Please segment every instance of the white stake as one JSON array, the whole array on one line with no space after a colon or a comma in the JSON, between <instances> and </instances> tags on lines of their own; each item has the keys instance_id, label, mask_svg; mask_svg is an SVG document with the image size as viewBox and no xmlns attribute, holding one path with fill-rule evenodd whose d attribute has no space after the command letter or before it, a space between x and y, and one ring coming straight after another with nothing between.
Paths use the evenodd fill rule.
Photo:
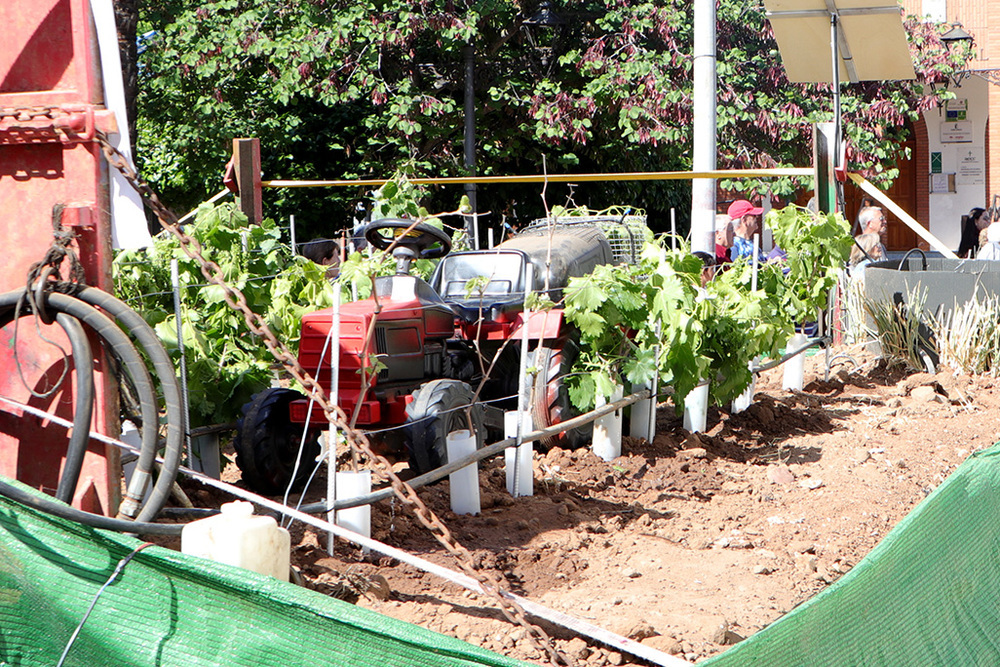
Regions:
<instances>
[{"instance_id":1,"label":"white stake","mask_svg":"<svg viewBox=\"0 0 1000 667\"><path fill-rule=\"evenodd\" d=\"M531 389L527 376L529 336L528 325L532 312L526 308L522 313L522 325L521 332L522 336L521 359L519 374L518 413L523 414L527 412ZM524 290L525 302L533 289L533 282L534 276L533 265L529 260L525 266L524 277L525 281ZM513 490L512 494L516 497L521 495L519 486L520 482L518 472L521 466L516 466L513 482ZM517 430L516 435L519 449L522 445L521 440L523 434L523 420L517 420Z\"/></svg>"},{"instance_id":2,"label":"white stake","mask_svg":"<svg viewBox=\"0 0 1000 667\"><path fill-rule=\"evenodd\" d=\"M338 389L339 377L340 346L339 341L341 291L339 282L335 282L332 307L331 334L328 338L331 370L331 387L329 399L331 404L335 406L339 404L339 393ZM332 507L337 495L337 479L336 464L338 431L335 423L331 421L329 425L327 439L328 456L327 461L328 470L327 479L327 506ZM328 536L328 553L334 554L334 537L331 532ZM329 512L327 518L331 523L335 522L334 512Z\"/></svg>"},{"instance_id":3,"label":"white stake","mask_svg":"<svg viewBox=\"0 0 1000 667\"><path fill-rule=\"evenodd\" d=\"M191 461L189 398L186 369L186 358L183 334L183 324L179 278L178 260L174 258L171 262L171 277L174 305L177 341L180 358L179 370L182 407L182 417L183 421L182 430L184 437L187 460Z\"/></svg>"}]
</instances>

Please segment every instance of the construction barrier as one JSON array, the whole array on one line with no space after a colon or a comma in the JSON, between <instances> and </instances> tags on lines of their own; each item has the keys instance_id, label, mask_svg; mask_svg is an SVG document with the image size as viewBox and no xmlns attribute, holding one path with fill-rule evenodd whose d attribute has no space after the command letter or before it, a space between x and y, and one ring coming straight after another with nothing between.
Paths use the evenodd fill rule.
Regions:
<instances>
[{"instance_id":1,"label":"construction barrier","mask_svg":"<svg viewBox=\"0 0 1000 667\"><path fill-rule=\"evenodd\" d=\"M760 665L807 665L811 667L857 665L1000 665L1000 496L1000 445L996 445L973 455L892 530L871 553L834 584L761 631L722 654L698 664L713 667Z\"/></svg>"}]
</instances>

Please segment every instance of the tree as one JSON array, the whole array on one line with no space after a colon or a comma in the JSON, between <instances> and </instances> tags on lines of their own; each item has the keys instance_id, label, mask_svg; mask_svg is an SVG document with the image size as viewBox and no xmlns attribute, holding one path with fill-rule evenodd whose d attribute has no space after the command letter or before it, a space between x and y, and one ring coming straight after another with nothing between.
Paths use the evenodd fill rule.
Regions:
<instances>
[{"instance_id":1,"label":"tree","mask_svg":"<svg viewBox=\"0 0 1000 667\"><path fill-rule=\"evenodd\" d=\"M156 30L158 38L141 59L139 154L146 174L174 205L192 206L218 188L233 136L260 137L267 178L388 178L398 168L420 176L462 176L464 45L472 43L476 51L477 146L479 174L574 173L686 169L690 167L691 9L689 1L569 0L556 9L566 21L556 29L526 24L538 5L497 0L283 0L279 2L166 0L143 9L141 31ZM737 0L719 0L719 167L807 165L813 122L830 119L830 86L787 83L762 7ZM854 167L883 180L892 179L905 119L938 103L943 94L922 84L944 77L958 65L939 40L941 28L909 20L908 27L920 81L846 85L841 98ZM582 183L572 192L576 203L601 208L613 204L642 205L661 228L671 205L685 213L687 182ZM291 212L316 234L345 226L364 190L269 192L269 213L279 218ZM478 207L515 224L543 213L538 186L480 187ZM450 208L458 193L442 188L428 191L429 205ZM794 182L750 184L787 195ZM571 190L549 185L548 202L559 203Z\"/></svg>"}]
</instances>

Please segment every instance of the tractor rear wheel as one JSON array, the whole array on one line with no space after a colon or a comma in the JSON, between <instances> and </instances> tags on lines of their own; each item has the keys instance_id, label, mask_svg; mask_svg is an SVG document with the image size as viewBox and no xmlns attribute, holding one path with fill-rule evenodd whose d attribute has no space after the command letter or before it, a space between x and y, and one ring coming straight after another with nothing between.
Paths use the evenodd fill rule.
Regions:
<instances>
[{"instance_id":1,"label":"tractor rear wheel","mask_svg":"<svg viewBox=\"0 0 1000 667\"><path fill-rule=\"evenodd\" d=\"M466 408L473 403L474 393L468 383L449 379L438 379L423 384L413 395L413 401L406 407L407 420L406 431L410 452L410 467L419 475L440 467L448 462L446 439L450 432L469 429ZM477 449L483 446L485 435L481 408L474 407L471 411L472 426L477 438Z\"/></svg>"},{"instance_id":2,"label":"tractor rear wheel","mask_svg":"<svg viewBox=\"0 0 1000 667\"><path fill-rule=\"evenodd\" d=\"M581 414L571 403L565 378L571 371L579 352L578 343L572 338L568 338L559 347L540 346L533 351L533 364L538 370L535 380L532 407L532 416L537 428L548 428ZM591 423L538 440L538 445L544 451L556 446L566 449L575 449L585 446L592 440L593 424Z\"/></svg>"},{"instance_id":3,"label":"tractor rear wheel","mask_svg":"<svg viewBox=\"0 0 1000 667\"><path fill-rule=\"evenodd\" d=\"M281 494L290 486L297 457L299 464L292 487L299 487L306 481L314 461L320 452L318 437L320 429L310 428L307 432L300 459L299 454L303 431L303 425L291 422L289 415L289 405L292 401L307 398L299 392L283 388L270 388L253 396L251 402L243 406L243 418L238 420L233 445L236 451L236 462L242 473L242 478L251 489L262 494Z\"/></svg>"}]
</instances>

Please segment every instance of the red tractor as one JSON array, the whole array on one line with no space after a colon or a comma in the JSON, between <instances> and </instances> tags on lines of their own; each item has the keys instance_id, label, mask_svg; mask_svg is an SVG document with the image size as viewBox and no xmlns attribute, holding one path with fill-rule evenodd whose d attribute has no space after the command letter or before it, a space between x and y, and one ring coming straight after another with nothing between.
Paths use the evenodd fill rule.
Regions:
<instances>
[{"instance_id":1,"label":"red tractor","mask_svg":"<svg viewBox=\"0 0 1000 667\"><path fill-rule=\"evenodd\" d=\"M446 434L472 425L480 444L503 436L503 411L516 408L521 340L526 326L531 348L529 365L537 369L531 408L536 427L552 426L574 415L563 379L572 366L578 351L574 333L560 309L535 312L524 322L527 267L533 265L531 291L544 292L558 305L570 277L586 275L598 265L634 258L641 240L616 218L601 219L624 231L612 234L616 252L602 228L585 218L572 224L535 224L493 249L451 253L451 237L433 226L397 219L374 220L365 230L365 239L378 250L392 247L397 263L396 275L375 279L374 297L341 306L339 332L332 332L333 309L318 310L303 317L298 361L330 393L333 349L339 356L338 403L345 413L371 434L381 453L400 459L408 456L410 467L420 474L446 464ZM290 483L303 434L308 445L301 461L307 462L318 453L317 434L327 424L322 411L299 392L274 387L259 394L245 408L234 443L244 480L257 491L278 493ZM580 428L555 437L541 445L581 446L590 439L590 428ZM408 273L414 259L441 259L429 283ZM310 465L301 464L295 482L302 482Z\"/></svg>"}]
</instances>

